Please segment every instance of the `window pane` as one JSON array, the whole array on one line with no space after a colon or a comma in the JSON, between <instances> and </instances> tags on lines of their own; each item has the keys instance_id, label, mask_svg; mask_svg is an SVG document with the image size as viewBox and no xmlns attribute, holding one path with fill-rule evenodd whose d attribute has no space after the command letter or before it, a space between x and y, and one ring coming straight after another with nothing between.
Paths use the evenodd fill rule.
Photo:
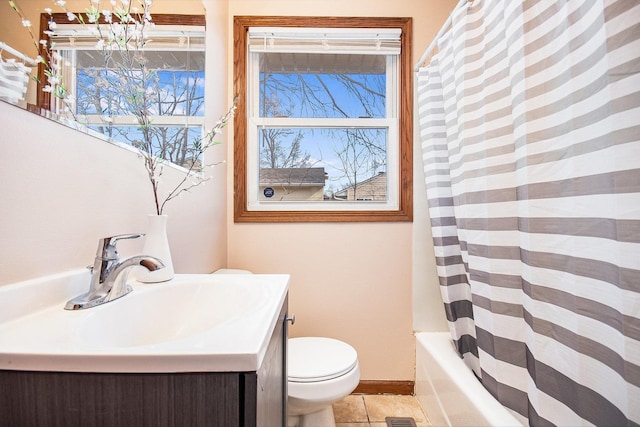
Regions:
<instances>
[{"instance_id":1,"label":"window pane","mask_svg":"<svg viewBox=\"0 0 640 427\"><path fill-rule=\"evenodd\" d=\"M175 164L188 168L195 162L194 170L200 170L202 159L196 157L194 145L202 140L202 130L201 126L193 126L189 127L181 126L154 126L148 130L153 152L162 158ZM143 145L145 140L141 130L138 126L107 125L93 125L88 127L93 130L116 140L138 148L144 149Z\"/></svg>"},{"instance_id":2,"label":"window pane","mask_svg":"<svg viewBox=\"0 0 640 427\"><path fill-rule=\"evenodd\" d=\"M187 55L183 52L156 52L146 53L148 64L158 68L149 68L144 72L126 69L127 74L125 79L122 70L100 67L98 58L104 55L98 51L78 52L76 98L77 96L77 114L99 114L107 116L130 115L132 111L138 111L134 103L142 106L149 115L176 116L203 116L204 104L204 69L197 69L199 65L204 65L204 52L192 52ZM185 63L180 64L175 55L190 61L191 65Z\"/></svg>"},{"instance_id":3,"label":"window pane","mask_svg":"<svg viewBox=\"0 0 640 427\"><path fill-rule=\"evenodd\" d=\"M146 116L150 123L149 140L155 155L178 165L189 167L193 161L194 143L203 137L201 126L169 125L165 123L184 123L184 119L166 119L158 125L158 117L204 117L204 52L192 51L148 51L135 53L135 55L144 55L146 70L123 70L110 63L109 69L104 67L104 52L92 51L65 51L65 57L76 55L75 79L76 83L76 114L79 121L84 122L83 118L94 125L88 127L117 141L140 148L146 139L138 126L122 126L124 117L131 117L134 110L136 119Z\"/></svg>"},{"instance_id":4,"label":"window pane","mask_svg":"<svg viewBox=\"0 0 640 427\"><path fill-rule=\"evenodd\" d=\"M260 53L260 117L320 118L383 118L386 114L386 55L342 54L273 53Z\"/></svg>"},{"instance_id":5,"label":"window pane","mask_svg":"<svg viewBox=\"0 0 640 427\"><path fill-rule=\"evenodd\" d=\"M386 175L388 130L384 128L302 128L265 127L258 130L259 153L259 199L270 201L310 201L314 200L357 201L387 201L387 179Z\"/></svg>"}]
</instances>

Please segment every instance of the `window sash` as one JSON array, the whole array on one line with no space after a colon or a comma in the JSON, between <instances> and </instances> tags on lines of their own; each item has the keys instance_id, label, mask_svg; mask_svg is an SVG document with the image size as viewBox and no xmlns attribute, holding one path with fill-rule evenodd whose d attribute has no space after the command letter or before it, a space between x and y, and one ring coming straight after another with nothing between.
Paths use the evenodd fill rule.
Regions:
<instances>
[{"instance_id":1,"label":"window sash","mask_svg":"<svg viewBox=\"0 0 640 427\"><path fill-rule=\"evenodd\" d=\"M387 130L386 157L387 201L370 201L366 200L352 201L342 201L337 204L332 204L322 201L291 201L263 200L260 196L260 174L259 131L261 127L254 124L249 127L247 138L248 147L247 166L247 202L249 210L258 211L269 211L292 210L307 211L323 209L362 211L370 210L379 211L394 210L399 208L399 176L397 172L398 166L392 168L388 165L399 165L399 152L397 144L392 143L399 138L397 122L391 124L388 120L374 119L377 124L371 123L370 119L342 119L351 122L348 126L343 123L330 125L327 120L321 119L324 126L313 126L310 122L303 119L304 126L299 119L294 119L299 124L289 126L294 129L311 128L383 128ZM271 123L268 127L280 128L288 126ZM359 120L362 125L356 125Z\"/></svg>"},{"instance_id":2,"label":"window sash","mask_svg":"<svg viewBox=\"0 0 640 427\"><path fill-rule=\"evenodd\" d=\"M62 56L62 60L71 64L62 67L64 81L69 82L70 87L72 87L75 95L77 91L77 57L76 50L70 49L62 49L57 45L55 50L59 50ZM204 126L204 116L170 115L154 115L150 117L154 125L187 125L191 126L195 125ZM109 116L109 120L115 124L130 125L137 124L136 117L132 115L124 116L113 115L115 116ZM104 116L97 114L80 114L87 125L93 125L104 124ZM64 108L61 100L55 99L56 107L59 109Z\"/></svg>"},{"instance_id":3,"label":"window sash","mask_svg":"<svg viewBox=\"0 0 640 427\"><path fill-rule=\"evenodd\" d=\"M247 85L248 94L247 165L247 209L254 211L278 211L285 210L312 211L317 209L363 211L386 211L399 209L400 203L399 185L400 179L399 136L398 104L399 96L398 59L395 54L388 54L386 64L386 91L385 98L386 118L313 118L261 117L259 111L260 89L260 55L262 51L258 50L249 52L248 80ZM383 202L370 200L342 201L337 204L333 204L322 201L290 201L264 200L260 195L260 159L258 130L263 127L300 129L306 128L383 128L387 130L386 158L387 200ZM345 55L353 52L340 52Z\"/></svg>"}]
</instances>

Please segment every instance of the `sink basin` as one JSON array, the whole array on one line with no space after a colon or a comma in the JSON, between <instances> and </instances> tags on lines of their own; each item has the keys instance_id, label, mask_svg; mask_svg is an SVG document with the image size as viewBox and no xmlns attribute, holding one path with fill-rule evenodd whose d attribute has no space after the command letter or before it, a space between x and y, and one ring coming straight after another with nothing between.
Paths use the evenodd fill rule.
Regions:
<instances>
[{"instance_id":1,"label":"sink basin","mask_svg":"<svg viewBox=\"0 0 640 427\"><path fill-rule=\"evenodd\" d=\"M154 284L131 281L133 292L112 302L85 310L71 311L63 309L67 300L87 291L90 275L85 269L0 287L0 369L50 371L93 372L235 372L256 371L260 366L288 291L289 275L233 275L177 274L172 281Z\"/></svg>"},{"instance_id":2,"label":"sink basin","mask_svg":"<svg viewBox=\"0 0 640 427\"><path fill-rule=\"evenodd\" d=\"M81 326L81 337L88 343L107 348L116 347L143 346L184 339L203 333L223 323L247 316L249 310L253 310L268 301L268 288L264 286L254 286L248 281L212 280L210 276L178 277L163 286L152 285L144 292L134 292L121 299L88 310L86 319ZM169 309L157 309L164 306Z\"/></svg>"}]
</instances>

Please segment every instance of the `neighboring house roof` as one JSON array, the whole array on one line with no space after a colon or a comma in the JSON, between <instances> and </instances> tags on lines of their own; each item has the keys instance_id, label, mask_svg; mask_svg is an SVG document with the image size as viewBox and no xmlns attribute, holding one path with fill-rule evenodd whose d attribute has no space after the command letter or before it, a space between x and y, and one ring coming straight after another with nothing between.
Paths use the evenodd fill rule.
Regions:
<instances>
[{"instance_id":1,"label":"neighboring house roof","mask_svg":"<svg viewBox=\"0 0 640 427\"><path fill-rule=\"evenodd\" d=\"M267 185L304 186L324 186L327 177L324 168L260 168L260 185L263 186Z\"/></svg>"}]
</instances>

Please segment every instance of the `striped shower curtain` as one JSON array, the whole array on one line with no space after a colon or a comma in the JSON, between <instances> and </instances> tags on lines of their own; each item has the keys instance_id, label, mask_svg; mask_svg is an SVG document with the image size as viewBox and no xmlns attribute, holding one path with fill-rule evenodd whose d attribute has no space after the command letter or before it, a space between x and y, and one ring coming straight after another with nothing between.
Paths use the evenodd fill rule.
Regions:
<instances>
[{"instance_id":1,"label":"striped shower curtain","mask_svg":"<svg viewBox=\"0 0 640 427\"><path fill-rule=\"evenodd\" d=\"M30 78L31 68L13 59L4 59L0 53L0 100L16 104L24 100L25 98Z\"/></svg>"},{"instance_id":2,"label":"striped shower curtain","mask_svg":"<svg viewBox=\"0 0 640 427\"><path fill-rule=\"evenodd\" d=\"M450 30L438 41L438 51L418 74L418 104L426 186L440 283L451 332L461 354L489 391L527 425L640 426L640 0L476 0L453 12Z\"/></svg>"}]
</instances>

